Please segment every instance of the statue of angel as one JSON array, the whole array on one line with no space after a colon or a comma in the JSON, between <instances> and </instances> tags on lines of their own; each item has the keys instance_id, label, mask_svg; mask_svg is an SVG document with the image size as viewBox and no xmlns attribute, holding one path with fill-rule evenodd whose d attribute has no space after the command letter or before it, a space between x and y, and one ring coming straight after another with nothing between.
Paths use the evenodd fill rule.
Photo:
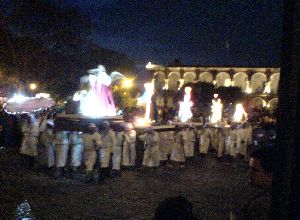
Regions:
<instances>
[{"instance_id":1,"label":"statue of angel","mask_svg":"<svg viewBox=\"0 0 300 220\"><path fill-rule=\"evenodd\" d=\"M123 79L125 76L120 73L115 71L108 75L104 66L99 64L96 69L92 69L88 71L89 75L82 78L81 82L88 85L87 92L85 96L80 99L80 110L83 115L88 116L94 117L109 116L116 116L116 110L111 88L110 85L114 82L120 79Z\"/></svg>"}]
</instances>

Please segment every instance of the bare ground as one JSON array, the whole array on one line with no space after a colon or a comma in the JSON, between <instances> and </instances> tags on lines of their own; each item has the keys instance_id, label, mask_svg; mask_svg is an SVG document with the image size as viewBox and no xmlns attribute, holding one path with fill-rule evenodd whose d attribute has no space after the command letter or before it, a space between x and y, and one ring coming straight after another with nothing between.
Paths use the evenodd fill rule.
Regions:
<instances>
[{"instance_id":1,"label":"bare ground","mask_svg":"<svg viewBox=\"0 0 300 220\"><path fill-rule=\"evenodd\" d=\"M74 179L69 178L55 179L45 172L25 171L21 169L18 154L9 152L1 152L0 156L1 174L0 197L1 205L0 210L2 219L13 219L17 205L27 199L37 219L152 219L157 204L167 197L181 195L187 198L193 205L194 213L198 219L228 219L229 211L240 207L250 199L255 191L251 188L245 175L247 165L240 161L232 163L219 162L212 157L202 158L197 157L183 169L171 169L164 166L154 170L137 169L133 170L123 170L121 178L110 178L101 184L84 184L83 175L78 174Z\"/></svg>"}]
</instances>

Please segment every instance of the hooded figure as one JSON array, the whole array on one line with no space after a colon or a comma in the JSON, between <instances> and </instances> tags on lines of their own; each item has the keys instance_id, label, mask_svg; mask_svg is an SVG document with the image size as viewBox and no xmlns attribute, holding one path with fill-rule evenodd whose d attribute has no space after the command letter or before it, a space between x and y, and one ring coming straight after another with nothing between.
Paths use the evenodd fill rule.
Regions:
<instances>
[{"instance_id":1,"label":"hooded figure","mask_svg":"<svg viewBox=\"0 0 300 220\"><path fill-rule=\"evenodd\" d=\"M146 133L139 136L140 141L144 141L145 145L144 155L142 165L148 167L155 167L159 166L160 162L160 157L159 140L159 136L158 132L155 132L151 127L147 129Z\"/></svg>"}]
</instances>

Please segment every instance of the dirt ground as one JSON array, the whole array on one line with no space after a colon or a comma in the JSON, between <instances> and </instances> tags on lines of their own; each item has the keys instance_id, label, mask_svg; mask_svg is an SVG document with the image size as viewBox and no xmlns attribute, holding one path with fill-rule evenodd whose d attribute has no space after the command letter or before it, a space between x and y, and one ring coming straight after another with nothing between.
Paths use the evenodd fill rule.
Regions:
<instances>
[{"instance_id":1,"label":"dirt ground","mask_svg":"<svg viewBox=\"0 0 300 220\"><path fill-rule=\"evenodd\" d=\"M185 169L173 169L165 167L161 167L155 170L138 169L134 170L123 170L121 178L110 178L101 184L85 184L83 180L83 174L79 174L73 179L69 178L55 179L45 172L25 171L21 169L18 154L5 151L1 151L0 155L1 169L1 192L0 197L1 205L0 210L2 219L13 219L17 205L26 199L29 203L36 219L151 219L159 202L168 197L181 195L187 198L193 205L194 213L198 219L228 219L228 213L232 210L240 207L244 204L257 192L251 188L245 175L247 165L241 161L230 163L220 162L210 156L205 158L196 157L194 161L190 162Z\"/></svg>"}]
</instances>

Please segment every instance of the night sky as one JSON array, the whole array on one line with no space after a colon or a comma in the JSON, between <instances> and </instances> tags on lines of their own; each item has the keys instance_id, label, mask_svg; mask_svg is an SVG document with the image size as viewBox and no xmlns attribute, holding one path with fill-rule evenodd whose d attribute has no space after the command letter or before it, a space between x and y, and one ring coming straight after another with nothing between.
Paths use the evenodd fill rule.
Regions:
<instances>
[{"instance_id":1,"label":"night sky","mask_svg":"<svg viewBox=\"0 0 300 220\"><path fill-rule=\"evenodd\" d=\"M167 64L178 58L184 65L248 66L278 66L280 61L280 46L283 0L197 0L193 1L155 0L69 0L64 1L66 6L74 6L92 18L96 25L94 39L103 47L126 53L135 62L137 71L142 70L148 61L158 64Z\"/></svg>"}]
</instances>

